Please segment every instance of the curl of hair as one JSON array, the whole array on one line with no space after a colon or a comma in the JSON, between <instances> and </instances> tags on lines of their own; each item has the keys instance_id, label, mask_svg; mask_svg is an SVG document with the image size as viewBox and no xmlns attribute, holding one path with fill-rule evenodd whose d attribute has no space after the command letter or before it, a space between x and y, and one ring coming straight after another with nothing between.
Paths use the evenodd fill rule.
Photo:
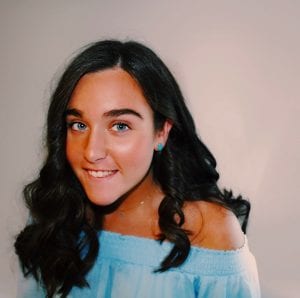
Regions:
<instances>
[{"instance_id":1,"label":"curl of hair","mask_svg":"<svg viewBox=\"0 0 300 298\"><path fill-rule=\"evenodd\" d=\"M74 58L64 72L52 96L47 119L47 156L38 178L26 186L23 191L25 202L30 212L31 220L16 238L15 249L20 261L25 275L33 275L44 287L48 297L53 297L56 293L65 298L73 286L82 287L88 286L85 276L93 265L98 254L99 248L97 229L101 227L101 213L99 218L99 209L90 203L79 182L73 173L66 159L65 148L66 133L65 114L69 100L76 85L83 75L115 67L121 68L127 72L137 81L154 113L155 128L159 130L167 119L174 123L163 151L154 153L152 164L153 178L166 195L159 206L160 241L167 239L174 244L170 253L162 262L160 267L156 271L164 271L182 264L189 254L190 244L187 232L182 227L185 220L182 208L185 200L203 200L219 204L233 211L239 219L245 233L251 204L240 196L234 199L232 191L220 190L217 185L219 175L216 170L216 160L197 135L192 117L186 106L181 92L173 76L165 65L153 51L142 45L133 41L123 42L112 40L105 40L90 45ZM175 219L175 215L179 217L179 221Z\"/></svg>"}]
</instances>

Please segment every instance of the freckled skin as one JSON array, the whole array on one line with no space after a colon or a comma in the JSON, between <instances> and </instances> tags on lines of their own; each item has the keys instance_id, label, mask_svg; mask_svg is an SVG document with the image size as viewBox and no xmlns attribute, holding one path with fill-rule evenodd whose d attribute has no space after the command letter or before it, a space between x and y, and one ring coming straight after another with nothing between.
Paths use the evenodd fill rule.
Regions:
<instances>
[{"instance_id":1,"label":"freckled skin","mask_svg":"<svg viewBox=\"0 0 300 298\"><path fill-rule=\"evenodd\" d=\"M81 111L81 116L69 115L66 122L76 123L68 128L66 144L66 153L68 161L83 187L88 197L93 203L104 206L113 203L125 194L129 197L126 200L129 205L130 201L139 200L143 194L151 192L156 188L148 171L150 166L154 151L158 143L166 143L168 128L159 132L154 132L153 112L136 81L125 70L114 68L95 73L87 74L81 78L74 90L67 109L75 109ZM129 114L118 116L108 117L103 114L114 109L126 109L134 110L140 114L143 119ZM106 178L95 178L88 174L87 169L98 170L117 170L113 176ZM120 125L116 123L124 123L127 125Z\"/></svg>"}]
</instances>

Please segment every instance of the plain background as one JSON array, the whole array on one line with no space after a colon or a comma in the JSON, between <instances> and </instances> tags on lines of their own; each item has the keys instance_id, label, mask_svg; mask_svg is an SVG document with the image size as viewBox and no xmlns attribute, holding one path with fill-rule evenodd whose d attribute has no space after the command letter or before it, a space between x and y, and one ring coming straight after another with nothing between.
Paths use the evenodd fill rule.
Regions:
<instances>
[{"instance_id":1,"label":"plain background","mask_svg":"<svg viewBox=\"0 0 300 298\"><path fill-rule=\"evenodd\" d=\"M0 75L1 99L0 119L1 157L0 260L0 297L15 297L17 262L12 248L15 235L23 226L27 216L21 197L22 186L36 176L43 154L41 150L45 116L49 96L57 78L72 55L83 45L96 40L106 38L135 39L148 45L158 53L170 68L179 82L196 122L200 136L216 157L221 178L220 185L232 188L235 194L241 193L252 202L252 211L248 234L250 246L257 259L263 297L299 297L300 263L299 219L299 145L300 37L300 1L254 1L148 1L142 0L128 1L116 0L80 1L0 0Z\"/></svg>"}]
</instances>

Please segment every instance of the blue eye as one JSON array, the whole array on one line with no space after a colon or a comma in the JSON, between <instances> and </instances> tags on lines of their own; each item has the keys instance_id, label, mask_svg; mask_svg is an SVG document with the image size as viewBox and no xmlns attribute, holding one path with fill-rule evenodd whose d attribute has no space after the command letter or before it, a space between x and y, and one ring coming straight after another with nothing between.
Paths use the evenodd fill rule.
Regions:
<instances>
[{"instance_id":1,"label":"blue eye","mask_svg":"<svg viewBox=\"0 0 300 298\"><path fill-rule=\"evenodd\" d=\"M130 127L126 124L121 122L120 123L116 123L112 126L112 130L119 132L127 131L129 128Z\"/></svg>"},{"instance_id":2,"label":"blue eye","mask_svg":"<svg viewBox=\"0 0 300 298\"><path fill-rule=\"evenodd\" d=\"M69 126L72 130L79 131L84 131L86 129L86 125L80 122L70 122L72 123L68 123L68 128Z\"/></svg>"}]
</instances>

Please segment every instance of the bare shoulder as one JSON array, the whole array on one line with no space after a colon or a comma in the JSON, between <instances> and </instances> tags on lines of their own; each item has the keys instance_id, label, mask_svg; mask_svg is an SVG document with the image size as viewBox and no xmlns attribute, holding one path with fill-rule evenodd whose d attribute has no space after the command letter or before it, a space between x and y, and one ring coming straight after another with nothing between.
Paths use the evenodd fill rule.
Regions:
<instances>
[{"instance_id":1,"label":"bare shoulder","mask_svg":"<svg viewBox=\"0 0 300 298\"><path fill-rule=\"evenodd\" d=\"M184 229L191 231L190 240L192 245L213 249L224 250L232 250L237 249L243 246L245 241L244 236L237 218L231 211L217 204L203 201L186 201L183 209L185 216L185 223L183 226Z\"/></svg>"}]
</instances>

